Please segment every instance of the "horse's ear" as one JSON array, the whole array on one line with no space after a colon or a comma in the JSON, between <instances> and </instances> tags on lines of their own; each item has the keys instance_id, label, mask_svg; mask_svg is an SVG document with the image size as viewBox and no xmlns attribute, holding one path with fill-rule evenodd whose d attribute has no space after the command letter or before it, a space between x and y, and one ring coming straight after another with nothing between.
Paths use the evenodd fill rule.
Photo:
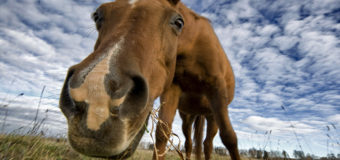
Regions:
<instances>
[{"instance_id":1,"label":"horse's ear","mask_svg":"<svg viewBox=\"0 0 340 160\"><path fill-rule=\"evenodd\" d=\"M170 4L175 6L176 5L177 5L180 0L168 0L168 1Z\"/></svg>"}]
</instances>

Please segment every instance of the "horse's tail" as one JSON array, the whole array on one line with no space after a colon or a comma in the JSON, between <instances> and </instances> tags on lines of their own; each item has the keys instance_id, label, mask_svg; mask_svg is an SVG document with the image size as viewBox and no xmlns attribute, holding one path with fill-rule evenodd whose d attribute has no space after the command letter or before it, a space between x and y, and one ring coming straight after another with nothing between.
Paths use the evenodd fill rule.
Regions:
<instances>
[{"instance_id":1,"label":"horse's tail","mask_svg":"<svg viewBox=\"0 0 340 160\"><path fill-rule=\"evenodd\" d=\"M195 152L197 159L201 159L202 145L203 133L204 123L205 125L204 120L204 116L200 115L196 117L194 124L194 134L195 148Z\"/></svg>"}]
</instances>

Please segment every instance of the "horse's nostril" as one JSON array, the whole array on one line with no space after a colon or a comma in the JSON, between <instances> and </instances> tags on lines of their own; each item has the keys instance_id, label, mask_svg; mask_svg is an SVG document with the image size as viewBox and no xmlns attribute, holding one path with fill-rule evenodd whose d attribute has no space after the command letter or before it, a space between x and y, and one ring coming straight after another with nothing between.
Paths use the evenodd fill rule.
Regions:
<instances>
[{"instance_id":1,"label":"horse's nostril","mask_svg":"<svg viewBox=\"0 0 340 160\"><path fill-rule=\"evenodd\" d=\"M75 102L77 101L74 102L76 111L80 112L81 113L86 112L88 105L86 102Z\"/></svg>"},{"instance_id":2,"label":"horse's nostril","mask_svg":"<svg viewBox=\"0 0 340 160\"><path fill-rule=\"evenodd\" d=\"M126 99L123 104L122 108L120 108L122 117L129 118L135 117L139 115L140 113L144 111L145 107L147 106L148 96L148 89L147 84L145 80L142 76L134 76L131 78L133 83L133 87L130 89Z\"/></svg>"},{"instance_id":3,"label":"horse's nostril","mask_svg":"<svg viewBox=\"0 0 340 160\"><path fill-rule=\"evenodd\" d=\"M74 114L75 110L76 112L75 104L71 97L69 93L69 87L70 89L69 82L69 81L74 73L74 69L70 69L67 74L66 79L64 83L64 85L61 92L60 98L59 105L62 111L65 115L67 117L69 117Z\"/></svg>"},{"instance_id":4,"label":"horse's nostril","mask_svg":"<svg viewBox=\"0 0 340 160\"><path fill-rule=\"evenodd\" d=\"M136 76L132 78L133 82L134 82L133 89L132 88L131 93L138 97L142 96L146 96L145 93L146 89L147 91L147 86L144 79L140 76ZM144 100L144 97L143 98Z\"/></svg>"},{"instance_id":5,"label":"horse's nostril","mask_svg":"<svg viewBox=\"0 0 340 160\"><path fill-rule=\"evenodd\" d=\"M68 82L70 78L71 78L75 71L76 70L72 68L71 67L68 71L66 78L66 82Z\"/></svg>"},{"instance_id":6,"label":"horse's nostril","mask_svg":"<svg viewBox=\"0 0 340 160\"><path fill-rule=\"evenodd\" d=\"M117 106L112 106L114 107L110 107L110 115L114 117L118 117L119 115L119 107Z\"/></svg>"}]
</instances>

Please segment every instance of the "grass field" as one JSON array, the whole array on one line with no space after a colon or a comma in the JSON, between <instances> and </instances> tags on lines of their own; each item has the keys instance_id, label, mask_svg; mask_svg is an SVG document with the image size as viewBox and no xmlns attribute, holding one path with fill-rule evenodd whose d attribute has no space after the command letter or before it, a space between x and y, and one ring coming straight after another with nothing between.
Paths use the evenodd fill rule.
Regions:
<instances>
[{"instance_id":1,"label":"grass field","mask_svg":"<svg viewBox=\"0 0 340 160\"><path fill-rule=\"evenodd\" d=\"M84 160L97 160L101 158L92 158L85 156L79 154L72 149L68 144L66 139L46 138L39 136L17 135L12 134L8 135L0 134L0 160L20 160L24 159L31 160ZM152 159L152 151L139 149L132 157L127 160L147 160ZM165 159L174 160L181 160L174 152L168 152ZM222 160L229 159L229 157L214 154L212 159L217 160Z\"/></svg>"}]
</instances>

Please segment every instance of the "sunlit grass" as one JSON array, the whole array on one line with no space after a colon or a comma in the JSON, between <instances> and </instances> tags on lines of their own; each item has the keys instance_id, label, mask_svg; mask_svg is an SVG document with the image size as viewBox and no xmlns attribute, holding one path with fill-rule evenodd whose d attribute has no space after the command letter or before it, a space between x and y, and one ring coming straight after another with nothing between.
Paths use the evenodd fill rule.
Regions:
<instances>
[{"instance_id":1,"label":"sunlit grass","mask_svg":"<svg viewBox=\"0 0 340 160\"><path fill-rule=\"evenodd\" d=\"M68 144L67 140L63 138L46 138L39 135L34 136L24 135L4 134L0 134L0 160L19 160L23 159L42 160L59 160L63 159L70 160L98 160L101 158L93 158L89 157L79 154L72 149ZM153 150L147 150L139 149L127 160L148 160L152 159ZM175 152L169 151L166 155L166 159L173 160L180 160L179 156ZM226 156L224 156L213 154L212 159L217 160L221 160L230 159ZM192 157L194 158L194 154Z\"/></svg>"}]
</instances>

